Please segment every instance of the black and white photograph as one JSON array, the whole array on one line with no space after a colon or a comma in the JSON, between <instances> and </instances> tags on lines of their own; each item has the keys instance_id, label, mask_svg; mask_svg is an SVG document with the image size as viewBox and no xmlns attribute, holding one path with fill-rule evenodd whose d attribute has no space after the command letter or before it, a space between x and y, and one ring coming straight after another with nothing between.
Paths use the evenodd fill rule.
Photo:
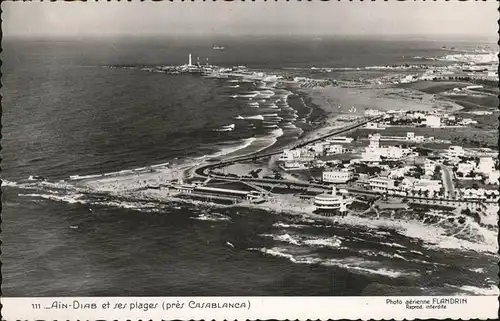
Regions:
<instances>
[{"instance_id":1,"label":"black and white photograph","mask_svg":"<svg viewBox=\"0 0 500 321\"><path fill-rule=\"evenodd\" d=\"M499 99L498 1L214 1L91 1L87 2L3 1L2 6L2 137L1 141L2 243L2 292L4 298L95 297L412 297L435 296L452 298L446 304L462 303L472 296L498 296L498 226L500 165L498 155ZM423 304L426 311L437 311L442 301Z\"/></svg>"}]
</instances>

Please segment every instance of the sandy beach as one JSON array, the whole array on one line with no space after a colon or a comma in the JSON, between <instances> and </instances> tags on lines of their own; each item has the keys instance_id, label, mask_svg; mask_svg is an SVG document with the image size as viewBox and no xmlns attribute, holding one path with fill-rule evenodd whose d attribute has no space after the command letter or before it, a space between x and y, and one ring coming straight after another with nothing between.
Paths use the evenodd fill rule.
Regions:
<instances>
[{"instance_id":1,"label":"sandy beach","mask_svg":"<svg viewBox=\"0 0 500 321\"><path fill-rule=\"evenodd\" d=\"M451 112L461 109L462 107L452 102L441 99L432 94L420 92L416 90L404 88L382 88L366 87L360 88L327 86L323 88L304 88L300 90L311 97L312 102L324 110L328 113L341 113L348 114L351 107L354 106L357 110L352 114L363 114L365 109L374 109L383 111L394 110L407 110L430 111L434 109L445 109Z\"/></svg>"}]
</instances>

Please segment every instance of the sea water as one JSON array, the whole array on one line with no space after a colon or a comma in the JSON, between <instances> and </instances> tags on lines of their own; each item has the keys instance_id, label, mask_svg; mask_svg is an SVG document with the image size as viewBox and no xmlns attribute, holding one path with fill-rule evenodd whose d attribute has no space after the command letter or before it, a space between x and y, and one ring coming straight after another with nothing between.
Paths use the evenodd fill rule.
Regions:
<instances>
[{"instance_id":1,"label":"sea water","mask_svg":"<svg viewBox=\"0 0 500 321\"><path fill-rule=\"evenodd\" d=\"M169 162L180 163L214 155L233 153L259 140L259 147L287 142L286 127L279 135L259 128L251 129L235 122L235 117L265 114L232 95L256 89L251 84L204 78L193 75L172 75L144 71L145 66L186 64L188 53L209 58L210 62L222 66L243 65L262 70L320 67L338 68L424 62L411 57L444 55L441 43L426 42L313 40L254 39L250 41L226 39L224 51L213 51L211 42L201 39L130 39L118 41L88 39L83 41L5 40L3 48L3 112L2 169L3 187L2 234L3 292L5 296L170 295L363 295L483 293L496 284L496 255L470 249L439 248L420 239L418 233L407 233L403 230L318 221L287 214L247 208L221 208L194 202L171 201L165 204L114 198L71 191L63 181L57 186L41 183L32 176L42 176L53 182L75 175L92 175L131 169ZM302 118L312 111L300 106L300 97L290 97L290 105ZM329 76L356 79L352 72L343 71ZM234 123L234 131L216 131ZM31 186L23 182L31 176Z\"/></svg>"}]
</instances>

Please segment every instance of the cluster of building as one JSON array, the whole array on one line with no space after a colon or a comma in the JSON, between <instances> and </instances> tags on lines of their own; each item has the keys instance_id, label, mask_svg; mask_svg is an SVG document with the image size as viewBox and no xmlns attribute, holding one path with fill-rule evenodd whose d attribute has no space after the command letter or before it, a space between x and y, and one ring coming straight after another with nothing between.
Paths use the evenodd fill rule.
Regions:
<instances>
[{"instance_id":1,"label":"cluster of building","mask_svg":"<svg viewBox=\"0 0 500 321\"><path fill-rule=\"evenodd\" d=\"M283 77L277 75L267 74L261 71L249 70L246 66L240 65L227 68L225 67L221 67L209 64L208 58L205 58L205 63L200 63L200 57L196 57L196 62L193 62L193 58L191 54L188 54L188 63L177 66L171 66L157 67L160 71L172 74L185 74L183 73L199 74L206 77L215 78L220 78L239 77L254 81L275 82L281 81Z\"/></svg>"},{"instance_id":2,"label":"cluster of building","mask_svg":"<svg viewBox=\"0 0 500 321\"><path fill-rule=\"evenodd\" d=\"M462 127L477 123L478 122L472 119L437 111L426 112L418 111L397 111L389 111L382 121L376 125L372 123L367 124L366 128L373 129L384 129L393 126L418 127L439 128Z\"/></svg>"},{"instance_id":3,"label":"cluster of building","mask_svg":"<svg viewBox=\"0 0 500 321\"><path fill-rule=\"evenodd\" d=\"M321 157L352 152L352 150L346 148L344 144L348 144L352 142L354 138L346 137L334 137L321 142L318 142L310 146L292 149L287 149L283 151L278 160L283 163L279 166L286 171L295 170L306 169L312 166L321 166L324 162L320 160Z\"/></svg>"},{"instance_id":4,"label":"cluster of building","mask_svg":"<svg viewBox=\"0 0 500 321\"><path fill-rule=\"evenodd\" d=\"M491 157L479 157L469 154L469 156L461 146L450 146L443 154L446 160L452 167L455 178L459 180L475 180L484 181L486 184L497 185L500 175L498 160Z\"/></svg>"},{"instance_id":5,"label":"cluster of building","mask_svg":"<svg viewBox=\"0 0 500 321\"><path fill-rule=\"evenodd\" d=\"M369 136L369 144L361 154L361 160L367 162L379 162L383 159L394 160L398 160L402 158L411 154L413 149L409 148L404 148L397 146L380 146L380 134L374 134Z\"/></svg>"},{"instance_id":6,"label":"cluster of building","mask_svg":"<svg viewBox=\"0 0 500 321\"><path fill-rule=\"evenodd\" d=\"M333 80L329 79L315 79L304 77L294 77L293 80L296 84L302 88L310 88L325 87L336 83Z\"/></svg>"},{"instance_id":7,"label":"cluster of building","mask_svg":"<svg viewBox=\"0 0 500 321\"><path fill-rule=\"evenodd\" d=\"M405 136L382 136L378 133L370 134L368 138L369 142L359 154L347 144L351 143L353 139L346 137L337 137L300 148L285 150L279 158L282 168L286 170L305 169L314 167L322 169L321 178L323 184L342 184L363 190L383 194L424 199L446 199L453 200L482 199L490 201L498 200L498 192L494 186L498 184L500 174L498 160L490 156L476 157L476 152L467 150L459 146L451 146L447 149L437 153L432 157L424 157L419 154L419 149L415 147L400 146L384 146L380 144L380 140L398 140L409 143L419 143L432 140L432 137L417 136L414 132L407 132ZM314 201L319 209L326 202L340 202L342 196L330 194L322 194ZM351 157L342 160L338 159L324 161L322 156L351 153ZM473 180L479 182L478 186L461 187L460 180ZM422 116L417 111L410 115L415 118Z\"/></svg>"}]
</instances>

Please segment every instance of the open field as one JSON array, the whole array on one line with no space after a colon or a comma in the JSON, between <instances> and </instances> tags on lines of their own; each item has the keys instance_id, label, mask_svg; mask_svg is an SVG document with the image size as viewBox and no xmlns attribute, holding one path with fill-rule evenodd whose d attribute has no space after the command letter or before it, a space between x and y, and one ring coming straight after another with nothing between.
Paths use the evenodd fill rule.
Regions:
<instances>
[{"instance_id":1,"label":"open field","mask_svg":"<svg viewBox=\"0 0 500 321\"><path fill-rule=\"evenodd\" d=\"M460 94L448 95L444 93L457 88L461 89L467 86L477 85L477 83L460 81L420 81L412 83L398 85L402 88L417 90L424 93L435 94L437 98L443 99L459 105L464 108L460 111L483 110L493 108L497 109L499 105L499 101L497 96L500 92L496 84L492 82L482 83L484 88L470 90L470 94Z\"/></svg>"},{"instance_id":2,"label":"open field","mask_svg":"<svg viewBox=\"0 0 500 321\"><path fill-rule=\"evenodd\" d=\"M447 91L451 90L454 88L465 88L463 87L474 85L473 83L460 81L418 81L413 83L401 84L397 86L400 88L404 88L417 90L425 93L434 94L438 94Z\"/></svg>"},{"instance_id":3,"label":"open field","mask_svg":"<svg viewBox=\"0 0 500 321\"><path fill-rule=\"evenodd\" d=\"M375 109L384 111L391 110L410 110L429 111L433 109L436 105L433 95L423 94L419 92L402 88L350 88L329 86L324 88L308 89L300 89L310 95L313 103L324 109L327 113L338 113L340 112L347 113L353 105L356 109L356 113L363 113L365 109Z\"/></svg>"},{"instance_id":4,"label":"open field","mask_svg":"<svg viewBox=\"0 0 500 321\"><path fill-rule=\"evenodd\" d=\"M463 107L462 112L468 111L489 110L493 108L497 109L499 105L499 101L497 96L491 94L487 94L479 95L450 95L444 96L446 99L462 106Z\"/></svg>"},{"instance_id":5,"label":"open field","mask_svg":"<svg viewBox=\"0 0 500 321\"><path fill-rule=\"evenodd\" d=\"M407 132L413 132L417 135L423 135L427 137L434 137L435 139L450 140L454 144L458 144L464 147L486 147L497 148L498 134L498 130L475 130L472 128L467 127L459 128L427 128L421 127L417 128L409 127L390 127L380 132L382 136L405 136ZM365 129L358 129L349 134L349 136L363 138L376 131ZM382 146L389 143L381 141Z\"/></svg>"}]
</instances>

